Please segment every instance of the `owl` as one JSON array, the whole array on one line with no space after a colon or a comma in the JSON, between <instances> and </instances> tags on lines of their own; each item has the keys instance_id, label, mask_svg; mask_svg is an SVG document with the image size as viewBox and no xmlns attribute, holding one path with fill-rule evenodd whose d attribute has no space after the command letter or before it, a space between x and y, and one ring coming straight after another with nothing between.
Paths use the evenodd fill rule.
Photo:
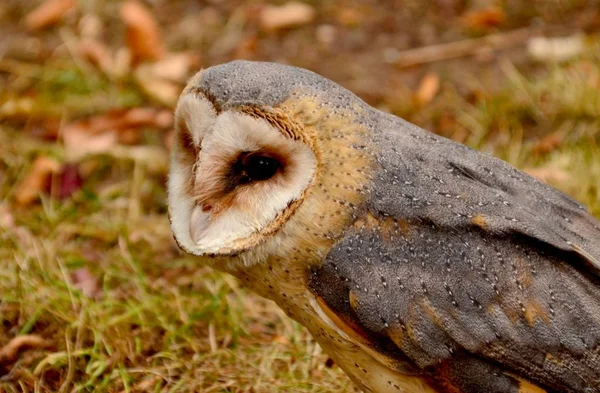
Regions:
<instances>
[{"instance_id":1,"label":"owl","mask_svg":"<svg viewBox=\"0 0 600 393\"><path fill-rule=\"evenodd\" d=\"M202 70L192 78L179 99L176 111L176 132L168 184L168 204L172 231L179 246L203 263L233 275L252 290L274 302L302 325L361 390L368 392L527 393L552 392L600 392L600 223L577 202L505 163L434 134L370 106L340 86L308 70L272 63L236 61Z\"/></svg>"}]
</instances>

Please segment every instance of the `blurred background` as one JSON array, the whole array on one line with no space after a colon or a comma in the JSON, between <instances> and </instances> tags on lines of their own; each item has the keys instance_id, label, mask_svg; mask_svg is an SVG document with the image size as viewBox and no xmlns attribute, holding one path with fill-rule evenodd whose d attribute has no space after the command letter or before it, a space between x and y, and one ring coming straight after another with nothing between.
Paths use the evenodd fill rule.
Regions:
<instances>
[{"instance_id":1,"label":"blurred background","mask_svg":"<svg viewBox=\"0 0 600 393\"><path fill-rule=\"evenodd\" d=\"M377 108L394 113L437 133L499 157L574 196L600 216L600 1L572 0L291 1L159 0L138 1L94 0L3 0L0 4L0 392L333 392L354 391L350 383L299 325L290 320L271 303L246 292L234 279L203 267L179 252L171 237L166 214L165 185L173 123L172 110L185 81L199 69L238 58L281 62L311 69L343 85Z\"/></svg>"}]
</instances>

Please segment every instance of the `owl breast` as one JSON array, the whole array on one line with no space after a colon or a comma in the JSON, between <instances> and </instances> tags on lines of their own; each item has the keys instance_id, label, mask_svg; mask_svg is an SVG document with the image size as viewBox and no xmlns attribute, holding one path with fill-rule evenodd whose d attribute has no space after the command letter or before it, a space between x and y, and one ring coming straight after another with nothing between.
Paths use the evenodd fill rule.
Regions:
<instances>
[{"instance_id":1,"label":"owl breast","mask_svg":"<svg viewBox=\"0 0 600 393\"><path fill-rule=\"evenodd\" d=\"M312 292L307 284L311 271L292 267L286 263L286 258L271 257L264 263L244 269L233 268L227 271L238 278L245 286L262 296L273 301L291 318L305 326L320 346L349 377L358 386L365 392L382 393L432 393L436 392L418 373L408 362L380 355L379 348L369 348L368 344L361 344L362 340L354 330L346 328L342 321L334 320L336 316L319 297ZM395 355L402 357L401 353Z\"/></svg>"}]
</instances>

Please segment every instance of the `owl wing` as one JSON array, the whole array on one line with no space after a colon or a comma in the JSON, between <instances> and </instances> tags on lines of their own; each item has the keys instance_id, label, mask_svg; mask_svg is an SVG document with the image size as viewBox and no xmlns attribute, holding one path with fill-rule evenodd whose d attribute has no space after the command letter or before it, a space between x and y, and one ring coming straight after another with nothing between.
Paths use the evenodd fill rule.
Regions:
<instances>
[{"instance_id":1,"label":"owl wing","mask_svg":"<svg viewBox=\"0 0 600 393\"><path fill-rule=\"evenodd\" d=\"M599 224L578 203L500 161L403 124L407 131L396 135L382 135L378 144L381 148L369 200L360 218L331 251L322 267L313 271L310 286L319 300L346 330L359 330L360 341L387 357L408 357L424 374L445 392L522 392L527 391L600 392L600 280L598 275L600 235Z\"/></svg>"}]
</instances>

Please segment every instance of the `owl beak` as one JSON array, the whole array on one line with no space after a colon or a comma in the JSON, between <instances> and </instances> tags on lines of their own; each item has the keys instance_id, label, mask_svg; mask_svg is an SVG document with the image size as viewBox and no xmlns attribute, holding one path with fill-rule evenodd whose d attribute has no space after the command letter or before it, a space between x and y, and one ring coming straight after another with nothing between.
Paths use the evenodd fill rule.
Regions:
<instances>
[{"instance_id":1,"label":"owl beak","mask_svg":"<svg viewBox=\"0 0 600 393\"><path fill-rule=\"evenodd\" d=\"M189 224L189 231L191 239L196 243L199 243L208 228L210 215L204 212L200 205L196 205L193 209L191 213Z\"/></svg>"}]
</instances>

